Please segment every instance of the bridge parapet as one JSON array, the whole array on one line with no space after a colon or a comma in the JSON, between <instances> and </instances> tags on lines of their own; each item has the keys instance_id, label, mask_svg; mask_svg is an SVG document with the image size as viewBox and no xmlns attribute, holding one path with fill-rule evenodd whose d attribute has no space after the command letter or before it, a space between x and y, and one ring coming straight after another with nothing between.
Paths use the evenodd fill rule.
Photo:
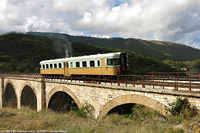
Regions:
<instances>
[{"instance_id":1,"label":"bridge parapet","mask_svg":"<svg viewBox=\"0 0 200 133\"><path fill-rule=\"evenodd\" d=\"M150 88L150 87L154 89L158 88L174 90L194 91L200 91L200 76L187 76L189 75L183 76L179 76L169 75L165 76L161 75L157 76L158 75L121 75L117 77L115 76L111 76L103 78L99 76L99 77L75 77L76 78L68 77L64 77L60 75L60 76L55 77L55 75L49 75L42 77L47 81L58 81L58 80L62 81L73 82L87 83L94 84L99 84L103 85L104 84L108 84L112 86L122 86L131 87Z\"/></svg>"},{"instance_id":2,"label":"bridge parapet","mask_svg":"<svg viewBox=\"0 0 200 133\"><path fill-rule=\"evenodd\" d=\"M40 81L44 79L43 78L42 75L41 75L37 73L32 73L30 74L0 74L1 77L11 78L15 79L28 80L36 80Z\"/></svg>"},{"instance_id":3,"label":"bridge parapet","mask_svg":"<svg viewBox=\"0 0 200 133\"><path fill-rule=\"evenodd\" d=\"M158 88L174 90L181 90L196 91L200 91L200 75L199 73L174 73L176 72L170 73L163 73L159 72L157 73L152 73L152 75L121 75L117 77L115 76L111 76L103 78L99 76L99 77L92 76L88 77L82 77L84 76L76 77L65 77L61 75L43 75L43 76L37 73L33 73L29 74L30 73L24 74L1 74L1 77L13 78L18 79L18 78L26 80L33 80L44 81L42 80L49 81L60 81L75 82L86 83L95 84L99 84L103 85L104 84L108 84L112 86L118 86L135 87L150 88L150 87L154 88ZM173 76L175 75L173 74L178 75L177 76ZM188 74L186 75L182 76L184 75L182 74Z\"/></svg>"}]
</instances>

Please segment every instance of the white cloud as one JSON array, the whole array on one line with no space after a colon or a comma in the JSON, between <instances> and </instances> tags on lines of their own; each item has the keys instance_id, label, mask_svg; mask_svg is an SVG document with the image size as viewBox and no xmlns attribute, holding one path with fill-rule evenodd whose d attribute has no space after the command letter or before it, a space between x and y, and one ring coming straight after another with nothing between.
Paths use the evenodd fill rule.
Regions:
<instances>
[{"instance_id":1,"label":"white cloud","mask_svg":"<svg viewBox=\"0 0 200 133\"><path fill-rule=\"evenodd\" d=\"M200 29L200 0L1 0L0 9L0 19L1 25L0 30L0 34L12 31L20 31L24 32L29 31L40 31L59 32L77 35L84 35L87 31L91 36L100 37L109 37L114 35L118 35L125 38L129 37L147 39L154 39L177 42L196 47L200 47L199 33Z\"/></svg>"}]
</instances>

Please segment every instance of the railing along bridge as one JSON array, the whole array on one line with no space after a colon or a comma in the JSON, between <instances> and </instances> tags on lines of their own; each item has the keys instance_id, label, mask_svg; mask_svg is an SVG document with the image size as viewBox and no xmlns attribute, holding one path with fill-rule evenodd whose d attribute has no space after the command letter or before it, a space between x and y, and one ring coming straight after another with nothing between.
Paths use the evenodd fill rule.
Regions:
<instances>
[{"instance_id":1,"label":"railing along bridge","mask_svg":"<svg viewBox=\"0 0 200 133\"><path fill-rule=\"evenodd\" d=\"M72 82L76 82L94 84L101 84L115 86L136 87L148 88L150 87L154 89L160 88L165 89L177 90L186 91L200 91L200 73L182 72L152 72L148 74L150 75L129 75L109 76L104 76L98 75L100 76L94 75L96 76L80 76L68 77L61 75L57 75L53 74L49 75L41 75L37 73L30 73L10 74L1 74L1 77L7 77L26 78L41 79L51 81L57 81Z\"/></svg>"}]
</instances>

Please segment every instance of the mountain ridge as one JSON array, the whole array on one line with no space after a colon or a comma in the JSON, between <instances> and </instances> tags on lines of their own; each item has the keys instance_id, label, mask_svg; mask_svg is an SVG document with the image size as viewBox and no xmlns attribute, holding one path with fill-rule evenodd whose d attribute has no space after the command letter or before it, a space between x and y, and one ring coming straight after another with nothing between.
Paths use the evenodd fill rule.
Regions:
<instances>
[{"instance_id":1,"label":"mountain ridge","mask_svg":"<svg viewBox=\"0 0 200 133\"><path fill-rule=\"evenodd\" d=\"M118 38L100 38L81 36L74 36L66 34L60 33L40 32L28 32L27 34L37 35L44 36L59 38L77 42L85 44L89 44L97 46L105 47L110 48L115 48L130 50L138 54L155 58L162 60L166 59L181 60L191 60L200 59L200 49L198 49L188 46L181 44L166 41L148 40L129 38L126 39L117 37Z\"/></svg>"}]
</instances>

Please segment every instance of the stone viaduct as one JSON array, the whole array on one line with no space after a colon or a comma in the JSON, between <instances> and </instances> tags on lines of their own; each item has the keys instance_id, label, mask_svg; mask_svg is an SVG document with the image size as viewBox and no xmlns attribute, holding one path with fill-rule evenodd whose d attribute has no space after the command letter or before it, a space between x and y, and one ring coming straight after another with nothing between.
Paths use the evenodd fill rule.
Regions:
<instances>
[{"instance_id":1,"label":"stone viaduct","mask_svg":"<svg viewBox=\"0 0 200 133\"><path fill-rule=\"evenodd\" d=\"M33 78L22 77L2 76L0 79L0 108L2 108L5 101L6 93L9 87L13 88L16 98L16 106L20 109L22 105L22 95L27 95L27 93L22 94L25 88L31 88L33 95L36 97L37 111L47 108L52 97L57 92L63 92L69 95L75 102L78 107L81 107L84 103L88 103L94 107L94 118L99 119L105 115L112 109L120 105L131 103L141 104L151 108L159 112L165 116L166 116L170 113L166 109L169 103L173 102L177 96L182 97L187 97L190 103L200 109L200 94L196 92L191 92L177 91L164 89L154 88L154 89L150 87L142 88L142 86L121 86L105 84L92 84L86 83L76 82L57 80L44 80L42 77L38 78L31 77Z\"/></svg>"}]
</instances>

